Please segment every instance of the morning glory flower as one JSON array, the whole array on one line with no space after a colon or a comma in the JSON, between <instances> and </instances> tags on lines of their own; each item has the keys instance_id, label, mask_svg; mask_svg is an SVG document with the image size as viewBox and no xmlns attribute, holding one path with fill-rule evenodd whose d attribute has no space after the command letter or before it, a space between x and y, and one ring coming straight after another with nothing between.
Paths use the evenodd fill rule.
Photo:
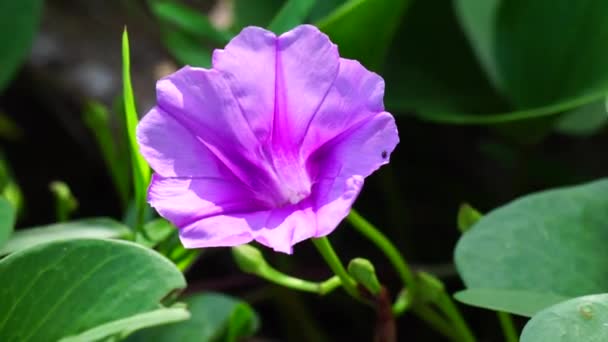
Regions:
<instances>
[{"instance_id":1,"label":"morning glory flower","mask_svg":"<svg viewBox=\"0 0 608 342\"><path fill-rule=\"evenodd\" d=\"M211 70L187 66L157 82L157 105L151 109L138 125L137 136L141 152L155 172L148 190L148 201L160 214L178 227L181 241L186 248L240 245L254 240L277 251L291 253L293 245L306 239L325 236L333 231L348 213L363 185L364 178L386 163L399 140L394 118L383 107L384 83L381 77L367 70L357 61L340 58L337 46L314 26L303 25L279 36L259 27L248 27L230 41L224 49L214 51Z\"/></svg>"}]
</instances>

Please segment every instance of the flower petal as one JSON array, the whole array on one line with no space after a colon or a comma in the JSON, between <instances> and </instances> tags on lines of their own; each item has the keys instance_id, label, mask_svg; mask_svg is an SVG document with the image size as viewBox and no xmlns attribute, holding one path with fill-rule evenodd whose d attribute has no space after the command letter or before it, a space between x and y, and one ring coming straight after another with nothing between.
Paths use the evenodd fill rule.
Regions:
<instances>
[{"instance_id":1,"label":"flower petal","mask_svg":"<svg viewBox=\"0 0 608 342\"><path fill-rule=\"evenodd\" d=\"M247 27L231 40L223 50L215 50L213 54L213 68L220 71L230 84L232 90L252 130L260 141L266 141L271 134L275 97L275 76L276 36L271 32L258 27Z\"/></svg>"},{"instance_id":2,"label":"flower petal","mask_svg":"<svg viewBox=\"0 0 608 342\"><path fill-rule=\"evenodd\" d=\"M340 62L337 46L330 41L327 35L319 31L316 27L309 25L302 25L280 36L277 42L277 53L276 68L277 72L274 125L273 130L273 137L278 143L299 146L312 119L327 95L338 74Z\"/></svg>"},{"instance_id":3,"label":"flower petal","mask_svg":"<svg viewBox=\"0 0 608 342\"><path fill-rule=\"evenodd\" d=\"M365 69L358 61L346 59L340 59L340 69L331 89L311 122L303 142L303 155L307 156L321 145L363 120L369 119L384 110L383 100L384 92L384 80L376 74Z\"/></svg>"},{"instance_id":4,"label":"flower petal","mask_svg":"<svg viewBox=\"0 0 608 342\"><path fill-rule=\"evenodd\" d=\"M299 203L267 211L264 221L258 221L252 227L255 240L264 245L271 248L276 251L291 254L293 246L297 243L306 239L313 237L316 232L316 216L313 210L310 200L307 199Z\"/></svg>"},{"instance_id":5,"label":"flower petal","mask_svg":"<svg viewBox=\"0 0 608 342\"><path fill-rule=\"evenodd\" d=\"M154 107L142 119L137 127L137 139L141 153L156 173L164 177L220 177L233 178L230 172L205 146L202 142L185 127L178 122L170 115L158 107Z\"/></svg>"},{"instance_id":6,"label":"flower petal","mask_svg":"<svg viewBox=\"0 0 608 342\"><path fill-rule=\"evenodd\" d=\"M323 236L330 233L348 213L350 207L356 198L363 184L363 179L383 165L388 163L390 155L399 141L397 130L394 119L389 113L384 112L377 115L370 120L348 130L327 143L320 149L316 151L313 157L314 162L318 164L317 184L314 190L315 196L315 209L318 219L318 227L317 236Z\"/></svg>"},{"instance_id":7,"label":"flower petal","mask_svg":"<svg viewBox=\"0 0 608 342\"><path fill-rule=\"evenodd\" d=\"M148 192L148 201L161 215L179 227L183 227L195 221L206 217L233 212L254 211L263 208L253 196L249 190L244 188L241 183L224 179L212 178L164 178L154 174Z\"/></svg>"},{"instance_id":8,"label":"flower petal","mask_svg":"<svg viewBox=\"0 0 608 342\"><path fill-rule=\"evenodd\" d=\"M327 36L311 25L303 25L278 37L268 31L254 27L247 27L229 43L224 50L215 50L213 58L213 67L222 72L229 81L232 89L259 141L266 141L271 135L276 143L297 146L301 140L314 114L325 97L337 74L339 67L339 57L337 48Z\"/></svg>"},{"instance_id":9,"label":"flower petal","mask_svg":"<svg viewBox=\"0 0 608 342\"><path fill-rule=\"evenodd\" d=\"M189 248L220 247L227 247L240 245L252 241L252 235L246 218L238 215L219 215L208 217L195 221L179 230L180 239L184 247Z\"/></svg>"}]
</instances>

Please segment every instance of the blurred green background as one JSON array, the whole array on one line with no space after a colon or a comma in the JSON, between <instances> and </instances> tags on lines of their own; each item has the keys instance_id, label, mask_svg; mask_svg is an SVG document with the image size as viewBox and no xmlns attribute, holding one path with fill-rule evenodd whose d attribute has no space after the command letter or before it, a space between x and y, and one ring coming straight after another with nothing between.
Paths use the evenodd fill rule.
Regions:
<instances>
[{"instance_id":1,"label":"blurred green background","mask_svg":"<svg viewBox=\"0 0 608 342\"><path fill-rule=\"evenodd\" d=\"M53 181L64 181L77 201L69 211L72 217L108 216L129 221L130 176L128 147L122 117L120 36L125 24L130 34L132 79L141 116L154 104L154 81L185 64L209 67L211 50L221 47L245 25L258 25L280 33L302 23L314 23L337 43L342 56L357 59L386 79L385 107L397 118L401 141L389 165L370 177L355 207L391 237L415 268L439 275L453 291L462 287L452 263L452 250L457 239L456 214L460 203L467 202L484 212L514 198L537 190L594 179L608 174L604 148L608 144L605 97L608 92L608 2L601 0L350 0L232 0L202 1L0 0L0 192L18 208L18 228L57 221L57 185L48 188ZM257 339L301 341L342 340L368 340L372 337L374 313L339 293L326 298L284 290L237 271L227 250L214 249L204 254L187 273L189 293L213 289L249 300L263 319ZM344 260L361 255L375 262L380 278L395 294L399 289L398 280L384 258L346 225L330 236ZM295 248L295 258L266 252L267 257L284 271L319 280L330 274L309 243L303 242ZM501 334L493 313L468 307L464 311L481 340L495 341ZM402 340L433 341L441 338L411 315L399 317L398 326Z\"/></svg>"}]
</instances>

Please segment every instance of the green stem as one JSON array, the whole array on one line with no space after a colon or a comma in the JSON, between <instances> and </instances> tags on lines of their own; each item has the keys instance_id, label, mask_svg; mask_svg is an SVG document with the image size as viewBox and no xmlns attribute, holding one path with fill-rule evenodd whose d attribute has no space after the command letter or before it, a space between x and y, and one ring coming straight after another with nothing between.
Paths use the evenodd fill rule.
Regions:
<instances>
[{"instance_id":1,"label":"green stem","mask_svg":"<svg viewBox=\"0 0 608 342\"><path fill-rule=\"evenodd\" d=\"M403 283L407 288L407 293L410 298L414 298L416 291L416 282L413 273L409 267L405 260L397 249L388 238L387 238L374 226L353 209L351 211L347 218L354 228L376 245L385 254L399 275Z\"/></svg>"},{"instance_id":2,"label":"green stem","mask_svg":"<svg viewBox=\"0 0 608 342\"><path fill-rule=\"evenodd\" d=\"M324 295L329 293L341 285L341 281L338 276L334 276L322 282L313 282L290 276L283 273L271 267L263 267L257 275L267 280L279 285L292 289Z\"/></svg>"},{"instance_id":3,"label":"green stem","mask_svg":"<svg viewBox=\"0 0 608 342\"><path fill-rule=\"evenodd\" d=\"M475 338L467 324L464 320L462 315L458 309L449 295L445 291L439 292L439 296L435 302L437 305L450 320L453 324L454 327L458 332L463 342L475 342Z\"/></svg>"},{"instance_id":4,"label":"green stem","mask_svg":"<svg viewBox=\"0 0 608 342\"><path fill-rule=\"evenodd\" d=\"M436 312L430 307L425 305L417 305L412 307L412 311L418 316L434 328L438 332L450 340L455 342L459 342L462 340L450 324L440 315Z\"/></svg>"},{"instance_id":5,"label":"green stem","mask_svg":"<svg viewBox=\"0 0 608 342\"><path fill-rule=\"evenodd\" d=\"M513 321L511 315L505 312L498 311L497 314L505 338L505 342L518 342L519 338L518 339L518 334Z\"/></svg>"},{"instance_id":6,"label":"green stem","mask_svg":"<svg viewBox=\"0 0 608 342\"><path fill-rule=\"evenodd\" d=\"M357 299L361 298L357 289L355 281L350 276L337 255L327 237L322 237L320 238L313 238L312 241L315 246L330 268L340 280L342 285L350 295Z\"/></svg>"}]
</instances>

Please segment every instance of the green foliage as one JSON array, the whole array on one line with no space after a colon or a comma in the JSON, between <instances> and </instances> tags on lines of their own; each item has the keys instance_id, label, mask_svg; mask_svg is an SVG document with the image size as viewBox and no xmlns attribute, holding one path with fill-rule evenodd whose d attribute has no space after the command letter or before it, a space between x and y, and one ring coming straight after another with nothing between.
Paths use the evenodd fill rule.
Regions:
<instances>
[{"instance_id":1,"label":"green foliage","mask_svg":"<svg viewBox=\"0 0 608 342\"><path fill-rule=\"evenodd\" d=\"M105 164L109 171L123 208L126 208L129 200L131 181L129 175L129 152L119 134L114 133L117 131L124 134L122 125L118 125L114 128L111 122L110 111L103 104L93 101L89 101L85 106L83 114L83 120L90 132L95 138L104 160Z\"/></svg>"},{"instance_id":2,"label":"green foliage","mask_svg":"<svg viewBox=\"0 0 608 342\"><path fill-rule=\"evenodd\" d=\"M522 290L494 289L478 288L472 288L457 292L454 296L458 301L469 305L497 311L507 312L527 317L531 317L540 311L552 305L559 303L568 299L568 297L561 296L550 293L535 292Z\"/></svg>"},{"instance_id":3,"label":"green foliage","mask_svg":"<svg viewBox=\"0 0 608 342\"><path fill-rule=\"evenodd\" d=\"M54 341L60 338L79 334L100 325L157 309L160 302L171 291L185 287L185 281L181 273L168 260L156 253L133 243L109 240L77 239L38 245L11 255L0 261L0 278L4 281L0 293L0 339L7 341L13 340L26 341Z\"/></svg>"},{"instance_id":4,"label":"green foliage","mask_svg":"<svg viewBox=\"0 0 608 342\"><path fill-rule=\"evenodd\" d=\"M136 127L139 120L135 105L135 100L131 83L130 64L130 55L128 35L126 28L124 29L122 38L123 94L126 128L131 154L131 167L133 174L134 195L135 199L137 216L136 225L139 229L143 224L143 220L146 203L145 201L146 195L146 191L150 178L150 170L146 162L143 157L139 152L139 148L136 139Z\"/></svg>"},{"instance_id":5,"label":"green foliage","mask_svg":"<svg viewBox=\"0 0 608 342\"><path fill-rule=\"evenodd\" d=\"M364 287L373 295L378 295L381 290L381 285L376 275L375 268L369 260L361 258L355 258L349 262L347 269L349 273L356 282Z\"/></svg>"},{"instance_id":6,"label":"green foliage","mask_svg":"<svg viewBox=\"0 0 608 342\"><path fill-rule=\"evenodd\" d=\"M608 329L606 329L606 323L608 320L608 294L599 294L575 298L548 308L539 313L530 320L526 325L521 336L521 342L543 342L548 341L571 342L602 342L608 340Z\"/></svg>"},{"instance_id":7,"label":"green foliage","mask_svg":"<svg viewBox=\"0 0 608 342\"><path fill-rule=\"evenodd\" d=\"M304 23L306 18L307 18L314 7L316 0L287 0L283 6L273 19L271 23L269 24L268 29L278 34L280 34L289 30L300 24Z\"/></svg>"},{"instance_id":8,"label":"green foliage","mask_svg":"<svg viewBox=\"0 0 608 342\"><path fill-rule=\"evenodd\" d=\"M92 218L63 223L51 224L51 225L21 229L13 233L5 244L0 247L0 255L4 255L26 249L31 247L37 245L54 241L81 238L113 239L114 238L127 238L131 236L131 232L129 228L109 218Z\"/></svg>"},{"instance_id":9,"label":"green foliage","mask_svg":"<svg viewBox=\"0 0 608 342\"><path fill-rule=\"evenodd\" d=\"M339 46L341 56L358 60L365 66L374 70L379 70L384 63L388 49L409 2L408 0L387 0L383 1L367 0L350 0L339 7L323 19L319 20L316 24L323 32L327 33L332 41Z\"/></svg>"},{"instance_id":10,"label":"green foliage","mask_svg":"<svg viewBox=\"0 0 608 342\"><path fill-rule=\"evenodd\" d=\"M15 211L13 207L10 202L0 196L0 248L8 240L12 233L14 228L15 220Z\"/></svg>"},{"instance_id":11,"label":"green foliage","mask_svg":"<svg viewBox=\"0 0 608 342\"><path fill-rule=\"evenodd\" d=\"M489 289L520 290L544 295L552 294L568 298L602 292L608 287L608 266L605 262L608 257L608 250L602 246L608 237L608 232L605 228L608 224L608 197L604 195L608 190L608 180L601 180L582 185L540 192L516 200L485 215L472 229L462 236L456 248L455 255L456 266L467 287L471 289ZM486 303L486 307L492 307L493 303ZM478 299L475 305L483 305ZM512 300L514 293L509 293Z\"/></svg>"},{"instance_id":12,"label":"green foliage","mask_svg":"<svg viewBox=\"0 0 608 342\"><path fill-rule=\"evenodd\" d=\"M39 23L41 15L43 2L42 0L23 0L19 1L0 1L0 42L3 42L0 46L0 80L0 92L4 89L24 59L26 58Z\"/></svg>"},{"instance_id":13,"label":"green foliage","mask_svg":"<svg viewBox=\"0 0 608 342\"><path fill-rule=\"evenodd\" d=\"M183 299L191 313L191 319L184 322L143 330L131 336L127 342L147 341L166 342L180 341L187 342L228 341L237 341L245 337L251 336L258 329L259 321L256 313L248 304L228 296L216 293L206 293L188 297Z\"/></svg>"},{"instance_id":14,"label":"green foliage","mask_svg":"<svg viewBox=\"0 0 608 342\"><path fill-rule=\"evenodd\" d=\"M476 223L482 218L482 214L470 205L467 203L463 203L459 208L457 216L457 225L459 230L463 233L467 231Z\"/></svg>"},{"instance_id":15,"label":"green foliage","mask_svg":"<svg viewBox=\"0 0 608 342\"><path fill-rule=\"evenodd\" d=\"M55 200L55 206L56 218L58 222L64 222L68 220L70 215L78 208L78 201L71 192L70 188L66 183L59 181L53 181L49 186L50 189L54 196Z\"/></svg>"}]
</instances>

